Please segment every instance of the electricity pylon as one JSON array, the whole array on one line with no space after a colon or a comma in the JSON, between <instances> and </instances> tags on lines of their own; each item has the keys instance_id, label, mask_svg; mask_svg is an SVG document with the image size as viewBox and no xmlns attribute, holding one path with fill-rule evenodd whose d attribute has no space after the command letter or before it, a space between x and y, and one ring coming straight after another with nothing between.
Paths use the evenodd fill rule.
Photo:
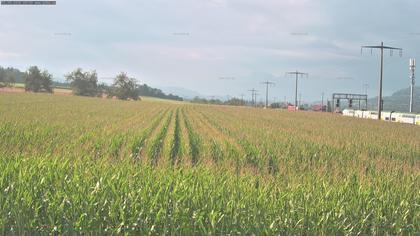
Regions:
<instances>
[{"instance_id":1,"label":"electricity pylon","mask_svg":"<svg viewBox=\"0 0 420 236\"><path fill-rule=\"evenodd\" d=\"M373 49L380 49L380 73L379 84L378 101L377 103L378 107L377 112L378 110L378 120L382 119L381 118L381 113L383 106L382 95L382 91L383 71L383 57L384 49L386 49L390 50L390 54L392 57L393 53L393 50L398 50L401 58L402 54L402 48L398 48L386 46L385 47L383 42L381 42L381 45L375 46L362 46L361 49L361 53L362 53L364 48L370 48L371 50L371 54Z\"/></svg>"},{"instance_id":2,"label":"electricity pylon","mask_svg":"<svg viewBox=\"0 0 420 236\"><path fill-rule=\"evenodd\" d=\"M267 110L268 106L268 89L269 85L273 85L274 87L275 83L268 81L264 81L266 82L261 82L261 84L265 84L266 86L266 98L265 107Z\"/></svg>"},{"instance_id":3,"label":"electricity pylon","mask_svg":"<svg viewBox=\"0 0 420 236\"><path fill-rule=\"evenodd\" d=\"M287 72L286 75L295 75L295 109L297 109L298 105L298 80L299 76L301 77L305 76L308 77L308 73L298 72L300 71L296 71L294 72Z\"/></svg>"},{"instance_id":4,"label":"electricity pylon","mask_svg":"<svg viewBox=\"0 0 420 236\"><path fill-rule=\"evenodd\" d=\"M253 89L249 90L247 90L251 92L252 99L251 102L255 107L256 103L256 94L257 90ZM255 97L255 101L254 99Z\"/></svg>"}]
</instances>

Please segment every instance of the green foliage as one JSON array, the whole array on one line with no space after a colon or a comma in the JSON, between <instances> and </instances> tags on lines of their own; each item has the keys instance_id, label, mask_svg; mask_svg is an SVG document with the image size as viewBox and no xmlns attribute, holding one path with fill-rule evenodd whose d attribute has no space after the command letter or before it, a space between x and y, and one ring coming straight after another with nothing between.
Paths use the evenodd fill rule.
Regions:
<instances>
[{"instance_id":1,"label":"green foliage","mask_svg":"<svg viewBox=\"0 0 420 236\"><path fill-rule=\"evenodd\" d=\"M160 156L163 145L164 140L166 136L170 121L171 121L172 117L172 111L164 123L160 130L154 139L152 140L151 147L149 150L149 154L151 163L153 166L156 166L158 162L158 159Z\"/></svg>"},{"instance_id":2,"label":"green foliage","mask_svg":"<svg viewBox=\"0 0 420 236\"><path fill-rule=\"evenodd\" d=\"M245 106L246 104L245 100L240 99L236 98L232 98L227 100L228 101L223 101L219 99L213 99L215 98L209 99L202 98L195 96L191 101L192 103L209 104L221 105L240 106Z\"/></svg>"},{"instance_id":3,"label":"green foliage","mask_svg":"<svg viewBox=\"0 0 420 236\"><path fill-rule=\"evenodd\" d=\"M180 126L179 109L176 110L175 120L175 124L173 140L171 150L170 156L171 164L174 165L176 164L176 160L178 155L179 155L180 150L180 146L181 134Z\"/></svg>"},{"instance_id":4,"label":"green foliage","mask_svg":"<svg viewBox=\"0 0 420 236\"><path fill-rule=\"evenodd\" d=\"M151 134L158 126L161 122L162 118L165 116L166 112L163 113L156 117L154 121L152 121L152 125L144 130L140 135L134 137L134 139L131 146L131 156L136 160L138 160L143 149L146 143L147 139Z\"/></svg>"},{"instance_id":5,"label":"green foliage","mask_svg":"<svg viewBox=\"0 0 420 236\"><path fill-rule=\"evenodd\" d=\"M65 76L67 81L68 82L69 82L73 91L73 94L81 96L96 96L101 95L101 91L102 92L98 86L98 80L96 71L89 72L85 72L80 68L78 68Z\"/></svg>"},{"instance_id":6,"label":"green foliage","mask_svg":"<svg viewBox=\"0 0 420 236\"><path fill-rule=\"evenodd\" d=\"M142 84L144 85L139 85L137 89L139 95L142 96L156 97L158 98L174 100L179 101L183 101L183 98L172 94L167 94L163 93L160 89L153 88L147 85L148 84Z\"/></svg>"},{"instance_id":7,"label":"green foliage","mask_svg":"<svg viewBox=\"0 0 420 236\"><path fill-rule=\"evenodd\" d=\"M392 95L383 97L383 109L387 111L409 112L409 107L407 104L410 99L410 95L411 93L410 89L407 83L407 88L405 88L395 91ZM414 97L413 112L416 113L420 113L420 86L415 86L414 89ZM375 110L377 109L377 97L373 97L368 100L368 109Z\"/></svg>"},{"instance_id":8,"label":"green foliage","mask_svg":"<svg viewBox=\"0 0 420 236\"><path fill-rule=\"evenodd\" d=\"M16 81L16 74L15 74L13 69L11 68L6 68L6 69L0 66L0 87L4 87L13 85Z\"/></svg>"},{"instance_id":9,"label":"green foliage","mask_svg":"<svg viewBox=\"0 0 420 236\"><path fill-rule=\"evenodd\" d=\"M138 100L139 96L137 91L138 85L135 79L133 78L129 78L126 73L122 72L118 74L113 83L111 87L108 91L108 96L111 97L117 97L118 99L125 100L131 99L134 100Z\"/></svg>"},{"instance_id":10,"label":"green foliage","mask_svg":"<svg viewBox=\"0 0 420 236\"><path fill-rule=\"evenodd\" d=\"M218 163L223 160L224 154L222 149L215 139L212 139L211 144L211 156L214 162L217 163Z\"/></svg>"},{"instance_id":11,"label":"green foliage","mask_svg":"<svg viewBox=\"0 0 420 236\"><path fill-rule=\"evenodd\" d=\"M200 149L200 141L201 143L200 137L194 130L190 122L184 114L185 119L184 117L185 126L187 129L189 141L190 149L191 162L192 166L196 166L197 165L199 161Z\"/></svg>"},{"instance_id":12,"label":"green foliage","mask_svg":"<svg viewBox=\"0 0 420 236\"><path fill-rule=\"evenodd\" d=\"M181 235L419 235L420 229L420 148L417 141L420 137L419 126L347 118L326 114L212 106L146 100L140 103L106 99L90 99L83 97L24 94L0 94L0 234L5 235L98 235L160 235L164 234ZM179 158L178 146L185 144L187 158ZM176 165L167 161L176 159Z\"/></svg>"},{"instance_id":13,"label":"green foliage","mask_svg":"<svg viewBox=\"0 0 420 236\"><path fill-rule=\"evenodd\" d=\"M99 84L96 71L86 72L79 68L65 76L66 82L52 81L52 86L55 88L63 88L67 89L70 88L73 90L73 94L83 96L101 96L104 92L110 97L116 96L114 87L108 85L103 83ZM138 99L138 96L144 96L181 101L183 100L183 98L173 94L165 94L162 90L148 86L147 84L139 84L135 86L137 91L129 93L134 97L127 97L123 99ZM20 71L21 70L12 67L4 68L0 66L0 87L11 86L17 83L25 83L25 73Z\"/></svg>"},{"instance_id":14,"label":"green foliage","mask_svg":"<svg viewBox=\"0 0 420 236\"><path fill-rule=\"evenodd\" d=\"M100 162L90 159L60 160L62 159L11 157L0 156L0 185L2 192L0 199L4 205L0 209L0 227L2 234L132 234L140 235L149 234L178 234L182 235L201 234L257 234L280 235L323 234L332 235L341 234L373 234L377 235L390 234L415 234L419 232L419 207L414 204L420 200L418 194L413 194L412 185L404 184L410 179L402 178L388 178L385 174L379 175L375 185L364 185L361 179L350 176L343 179L344 184L333 183L322 179L305 176L300 184L287 184L284 178L277 178L261 183L259 177L249 175L236 178L223 171L211 171L203 167L171 171L164 169L155 169L145 165L134 165L126 161L115 163ZM398 193L391 191L398 187Z\"/></svg>"},{"instance_id":15,"label":"green foliage","mask_svg":"<svg viewBox=\"0 0 420 236\"><path fill-rule=\"evenodd\" d=\"M45 70L41 72L37 66L33 66L29 68L25 74L25 89L26 91L37 92L47 92L52 93L52 75L48 73L49 72Z\"/></svg>"},{"instance_id":16,"label":"green foliage","mask_svg":"<svg viewBox=\"0 0 420 236\"><path fill-rule=\"evenodd\" d=\"M223 103L224 102L219 99L212 99L206 100L208 99L197 97L198 96L194 97L191 101L192 103L209 104L217 104L222 105Z\"/></svg>"},{"instance_id":17,"label":"green foliage","mask_svg":"<svg viewBox=\"0 0 420 236\"><path fill-rule=\"evenodd\" d=\"M224 102L224 104L234 106L245 106L246 104L244 100L237 98L232 98Z\"/></svg>"}]
</instances>

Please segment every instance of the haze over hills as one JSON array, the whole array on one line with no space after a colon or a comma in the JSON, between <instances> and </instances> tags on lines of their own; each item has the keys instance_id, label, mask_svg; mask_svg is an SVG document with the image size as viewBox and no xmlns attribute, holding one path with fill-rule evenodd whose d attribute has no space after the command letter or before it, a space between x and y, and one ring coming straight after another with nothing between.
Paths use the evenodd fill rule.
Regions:
<instances>
[{"instance_id":1,"label":"haze over hills","mask_svg":"<svg viewBox=\"0 0 420 236\"><path fill-rule=\"evenodd\" d=\"M406 89L402 89L395 92L390 96L386 96L383 98L384 102L384 110L387 111L391 111L408 112L409 110L410 88L404 88ZM414 109L413 109L415 113L420 113L420 88L418 85L414 90ZM370 98L368 101L369 109L376 109L377 107L377 95L376 97Z\"/></svg>"}]
</instances>

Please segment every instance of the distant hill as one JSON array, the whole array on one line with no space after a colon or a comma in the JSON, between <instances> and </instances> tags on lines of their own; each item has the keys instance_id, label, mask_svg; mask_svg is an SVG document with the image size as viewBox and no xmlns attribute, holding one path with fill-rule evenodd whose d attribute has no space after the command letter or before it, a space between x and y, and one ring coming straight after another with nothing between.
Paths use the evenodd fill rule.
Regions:
<instances>
[{"instance_id":1,"label":"distant hill","mask_svg":"<svg viewBox=\"0 0 420 236\"><path fill-rule=\"evenodd\" d=\"M387 96L383 98L384 102L384 110L389 111L409 112L409 104L410 90L409 88L405 88L397 91L390 96ZM413 108L415 113L420 113L420 88L418 85L414 90L414 108ZM377 97L375 97L368 100L369 108L370 110L375 109L377 109Z\"/></svg>"}]
</instances>

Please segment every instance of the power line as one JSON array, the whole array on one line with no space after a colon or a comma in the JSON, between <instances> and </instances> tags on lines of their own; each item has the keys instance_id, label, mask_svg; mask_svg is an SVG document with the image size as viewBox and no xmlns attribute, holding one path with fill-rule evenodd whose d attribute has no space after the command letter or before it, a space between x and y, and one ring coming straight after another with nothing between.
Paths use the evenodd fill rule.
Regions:
<instances>
[{"instance_id":1,"label":"power line","mask_svg":"<svg viewBox=\"0 0 420 236\"><path fill-rule=\"evenodd\" d=\"M257 96L261 94L258 93L253 94L255 95L255 107L259 107L258 106Z\"/></svg>"},{"instance_id":2,"label":"power line","mask_svg":"<svg viewBox=\"0 0 420 236\"><path fill-rule=\"evenodd\" d=\"M299 76L301 77L305 76L308 77L308 73L298 72L300 71L296 71L294 72L287 72L286 75L295 75L295 109L297 109L298 105L298 80Z\"/></svg>"},{"instance_id":3,"label":"power line","mask_svg":"<svg viewBox=\"0 0 420 236\"><path fill-rule=\"evenodd\" d=\"M369 86L369 84L365 83L362 85L363 91L361 91L365 93L365 95L367 95Z\"/></svg>"},{"instance_id":4,"label":"power line","mask_svg":"<svg viewBox=\"0 0 420 236\"><path fill-rule=\"evenodd\" d=\"M398 48L386 46L385 47L383 42L381 42L381 45L375 46L362 46L361 49L361 54L363 51L363 49L367 48L371 49L371 54L373 49L380 49L381 54L380 59L381 63L380 68L379 90L378 95L378 103L377 101L378 107L378 120L382 119L381 118L381 113L383 104L382 97L382 91L383 71L383 55L384 49L386 49L390 50L390 54L392 57L393 53L393 50L398 50L401 58L402 54L402 48Z\"/></svg>"},{"instance_id":5,"label":"power line","mask_svg":"<svg viewBox=\"0 0 420 236\"><path fill-rule=\"evenodd\" d=\"M368 92L369 84L365 83L363 83L362 86L362 94L365 94L367 99L368 96ZM366 100L366 111L368 108L368 103ZM360 99L359 101L359 108L360 106Z\"/></svg>"},{"instance_id":6,"label":"power line","mask_svg":"<svg viewBox=\"0 0 420 236\"><path fill-rule=\"evenodd\" d=\"M265 84L266 86L266 99L265 108L268 108L268 89L269 85L273 85L274 87L275 83L274 82L266 81L262 82L261 83L261 84Z\"/></svg>"},{"instance_id":7,"label":"power line","mask_svg":"<svg viewBox=\"0 0 420 236\"><path fill-rule=\"evenodd\" d=\"M298 107L302 106L301 105L301 99L302 95L303 94L299 93L299 96Z\"/></svg>"},{"instance_id":8,"label":"power line","mask_svg":"<svg viewBox=\"0 0 420 236\"><path fill-rule=\"evenodd\" d=\"M251 100L251 104L255 106L256 104L256 92L259 90L255 90L254 88L250 90L247 90L251 92L252 99ZM254 99L255 97L255 101Z\"/></svg>"},{"instance_id":9,"label":"power line","mask_svg":"<svg viewBox=\"0 0 420 236\"><path fill-rule=\"evenodd\" d=\"M243 94L238 95L241 97L241 100L244 100L244 96L246 95Z\"/></svg>"}]
</instances>

